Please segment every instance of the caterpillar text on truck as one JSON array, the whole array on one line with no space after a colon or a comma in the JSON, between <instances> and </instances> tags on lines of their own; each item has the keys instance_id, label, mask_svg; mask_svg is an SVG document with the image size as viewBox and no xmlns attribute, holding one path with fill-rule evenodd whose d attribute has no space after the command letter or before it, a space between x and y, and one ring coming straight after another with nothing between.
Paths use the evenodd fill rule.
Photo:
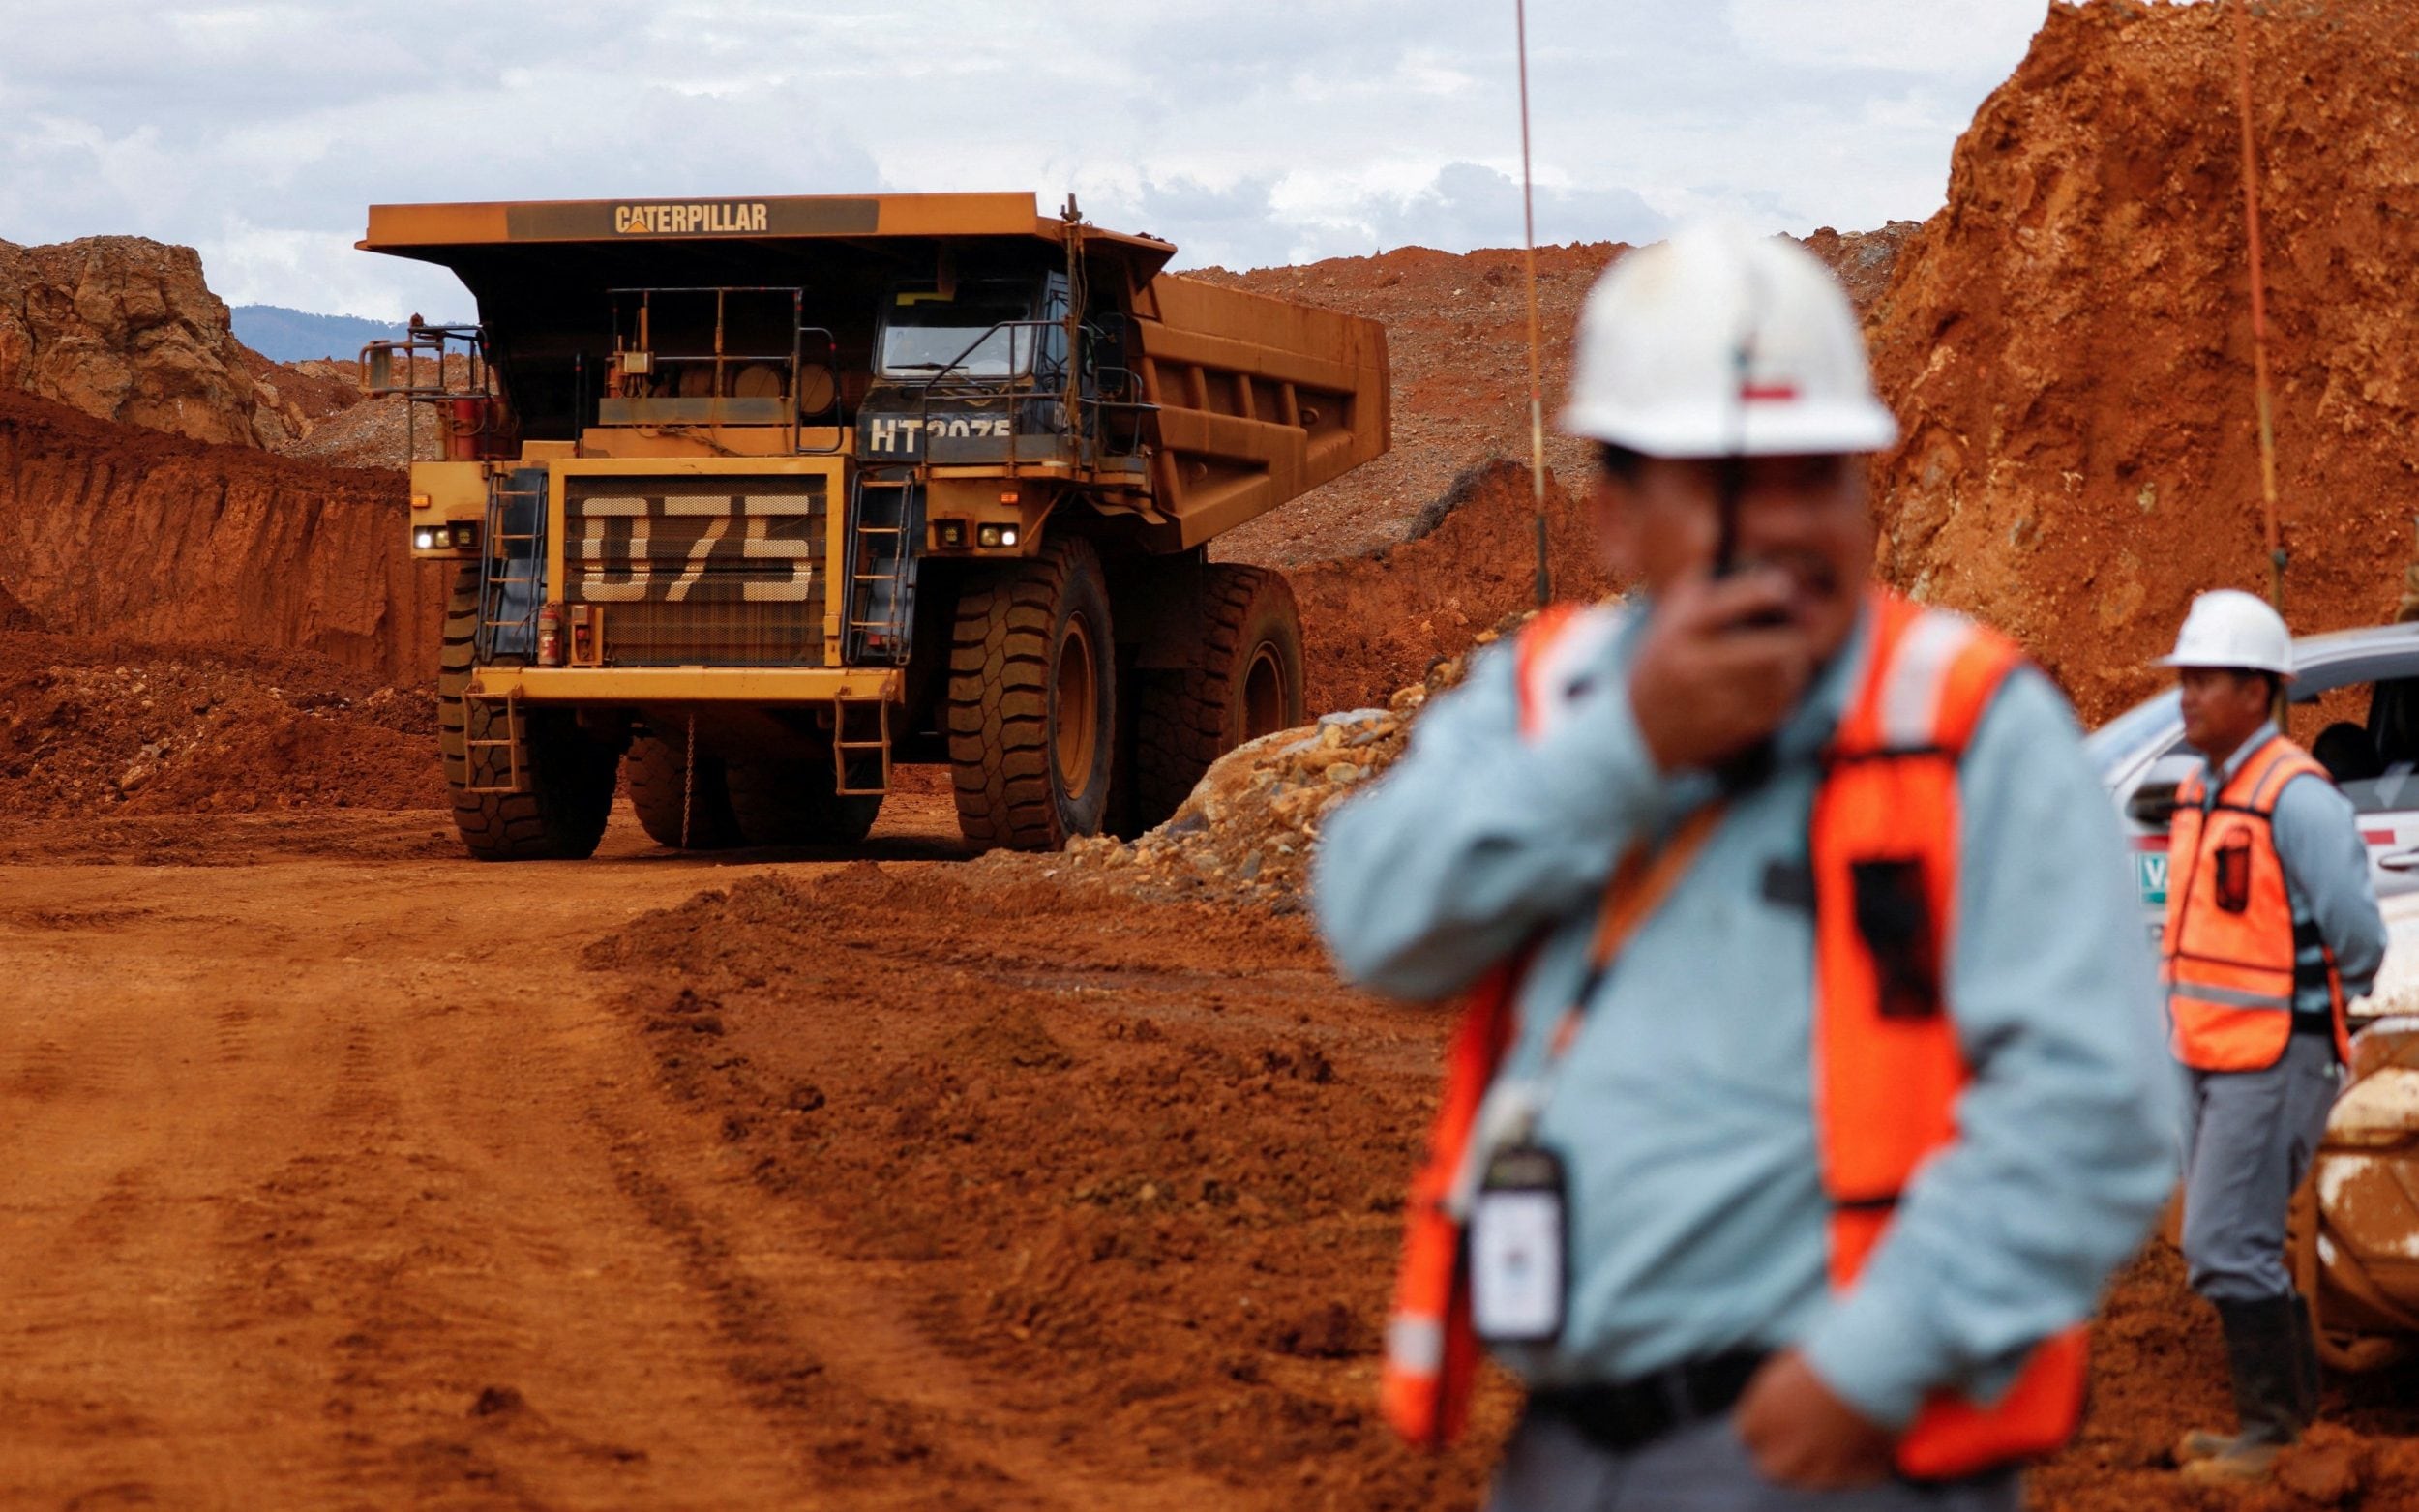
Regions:
<instances>
[{"instance_id":1,"label":"caterpillar text on truck","mask_svg":"<svg viewBox=\"0 0 2419 1512\"><path fill-rule=\"evenodd\" d=\"M1071 836L1158 822L1225 749L1303 720L1301 632L1291 590L1276 573L1207 560L1211 539L1386 451L1389 402L1385 331L1375 322L1165 274L1171 244L1040 213L1028 193L373 206L363 248L450 268L478 300L477 326L427 326L363 351L368 387L433 409L443 459L411 462L412 554L456 565L439 669L441 744L458 827L473 855L495 860L582 857L595 849L622 772L639 819L665 845L849 844L869 831L897 762L948 764L964 834L974 845L1056 849Z\"/></svg>"}]
</instances>

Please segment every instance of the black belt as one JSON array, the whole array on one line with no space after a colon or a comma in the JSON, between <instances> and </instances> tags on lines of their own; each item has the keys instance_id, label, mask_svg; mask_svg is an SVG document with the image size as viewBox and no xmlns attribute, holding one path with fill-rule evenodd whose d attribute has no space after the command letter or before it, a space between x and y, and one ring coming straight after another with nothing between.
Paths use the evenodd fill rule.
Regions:
<instances>
[{"instance_id":1,"label":"black belt","mask_svg":"<svg viewBox=\"0 0 2419 1512\"><path fill-rule=\"evenodd\" d=\"M1769 1355L1762 1351L1738 1351L1670 1368L1617 1384L1541 1388L1531 1393L1527 1408L1531 1414L1567 1423L1597 1446L1614 1452L1628 1452L1690 1424L1726 1413L1735 1405Z\"/></svg>"}]
</instances>

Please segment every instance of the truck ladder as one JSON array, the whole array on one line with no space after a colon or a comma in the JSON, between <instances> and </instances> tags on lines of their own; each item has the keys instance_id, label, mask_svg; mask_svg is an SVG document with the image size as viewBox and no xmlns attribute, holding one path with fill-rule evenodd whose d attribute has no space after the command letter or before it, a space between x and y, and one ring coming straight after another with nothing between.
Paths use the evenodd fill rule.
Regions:
<instances>
[{"instance_id":1,"label":"truck ladder","mask_svg":"<svg viewBox=\"0 0 2419 1512\"><path fill-rule=\"evenodd\" d=\"M524 729L518 711L518 689L513 689L501 700L465 696L464 722L464 792L487 794L527 792L527 773L524 761ZM494 709L501 704L505 732L500 738L491 734L474 736L470 732L469 711L472 704L484 705L488 709L489 730L493 729ZM505 750L507 781L502 785L481 780L480 754L499 749Z\"/></svg>"},{"instance_id":2,"label":"truck ladder","mask_svg":"<svg viewBox=\"0 0 2419 1512\"><path fill-rule=\"evenodd\" d=\"M849 535L849 571L844 665L906 665L911 649L921 490L911 480L871 480L860 474L853 489Z\"/></svg>"},{"instance_id":3,"label":"truck ladder","mask_svg":"<svg viewBox=\"0 0 2419 1512\"><path fill-rule=\"evenodd\" d=\"M884 794L888 791L891 758L887 699L840 698L834 700L833 747L836 791L839 796L869 796ZM866 715L871 715L871 730L866 729ZM860 715L852 728L851 714ZM870 785L862 779L869 774L874 780Z\"/></svg>"},{"instance_id":4,"label":"truck ladder","mask_svg":"<svg viewBox=\"0 0 2419 1512\"><path fill-rule=\"evenodd\" d=\"M491 488L480 555L480 615L475 641L482 663L500 654L518 654L534 659L536 615L542 598L547 509L544 493L511 488L509 479L497 479ZM506 637L513 644L499 644L498 631L515 633ZM516 504L523 518L514 519ZM517 561L523 570L512 571Z\"/></svg>"}]
</instances>

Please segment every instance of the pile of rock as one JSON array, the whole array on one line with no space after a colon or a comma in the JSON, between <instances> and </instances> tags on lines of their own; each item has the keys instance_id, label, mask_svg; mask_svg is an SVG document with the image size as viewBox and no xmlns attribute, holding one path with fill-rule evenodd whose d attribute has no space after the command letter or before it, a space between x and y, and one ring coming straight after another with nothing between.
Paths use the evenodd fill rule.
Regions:
<instances>
[{"instance_id":1,"label":"pile of rock","mask_svg":"<svg viewBox=\"0 0 2419 1512\"><path fill-rule=\"evenodd\" d=\"M1529 618L1524 612L1479 635L1469 652L1436 664L1422 681L1394 693L1387 707L1328 714L1310 726L1273 733L1239 747L1214 762L1188 799L1167 822L1128 845L1107 837L1075 839L1066 848L1069 858L1134 883L1290 907L1299 905L1323 820L1329 811L1391 765L1404 753L1413 720L1431 697L1462 681L1470 657Z\"/></svg>"}]
</instances>

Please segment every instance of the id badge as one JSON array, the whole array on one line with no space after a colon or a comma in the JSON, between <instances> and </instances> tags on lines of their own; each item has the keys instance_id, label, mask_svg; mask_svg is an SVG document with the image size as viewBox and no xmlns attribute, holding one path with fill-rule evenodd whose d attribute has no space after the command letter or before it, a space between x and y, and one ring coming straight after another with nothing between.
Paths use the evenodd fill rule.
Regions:
<instances>
[{"instance_id":1,"label":"id badge","mask_svg":"<svg viewBox=\"0 0 2419 1512\"><path fill-rule=\"evenodd\" d=\"M1523 1143L1498 1150L1488 1162L1473 1201L1467 1229L1473 1322L1478 1338L1490 1344L1546 1344L1560 1337L1564 1319L1567 1255L1566 1175L1559 1156L1538 1145Z\"/></svg>"}]
</instances>

